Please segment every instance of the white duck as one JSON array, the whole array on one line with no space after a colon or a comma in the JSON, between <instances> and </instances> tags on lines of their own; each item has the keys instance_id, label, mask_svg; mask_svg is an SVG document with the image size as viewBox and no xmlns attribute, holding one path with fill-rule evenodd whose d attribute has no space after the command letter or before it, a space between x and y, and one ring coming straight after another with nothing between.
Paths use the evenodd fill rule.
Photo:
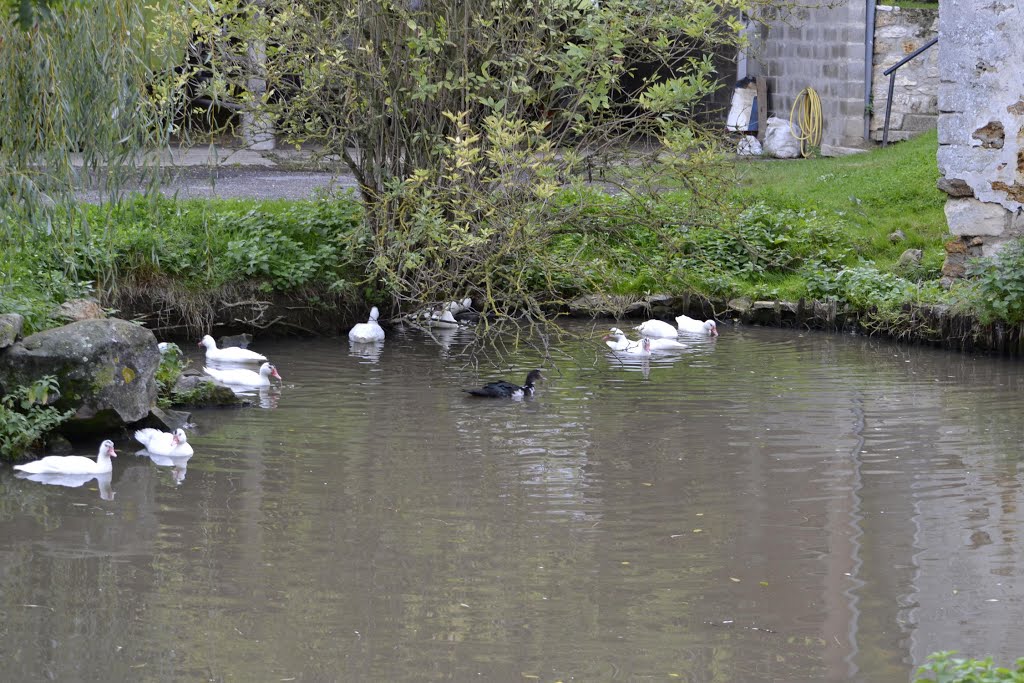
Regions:
<instances>
[{"instance_id":1,"label":"white duck","mask_svg":"<svg viewBox=\"0 0 1024 683\"><path fill-rule=\"evenodd\" d=\"M631 347L624 352L631 355L646 356L650 356L652 348L652 340L647 337L643 337L639 342L638 347Z\"/></svg>"},{"instance_id":2,"label":"white duck","mask_svg":"<svg viewBox=\"0 0 1024 683\"><path fill-rule=\"evenodd\" d=\"M226 347L222 349L217 348L216 341L209 335L205 335L199 343L199 346L205 347L206 360L229 363L258 362L262 362L268 360L265 356L253 351L239 347Z\"/></svg>"},{"instance_id":3,"label":"white duck","mask_svg":"<svg viewBox=\"0 0 1024 683\"><path fill-rule=\"evenodd\" d=\"M283 381L274 366L269 363L263 363L258 373L247 369L216 369L205 367L203 369L205 373L225 384L242 387L264 387L270 385L270 376Z\"/></svg>"},{"instance_id":4,"label":"white duck","mask_svg":"<svg viewBox=\"0 0 1024 683\"><path fill-rule=\"evenodd\" d=\"M662 321L653 319L646 321L640 325L633 328L639 332L643 337L650 338L667 338L674 339L678 334L678 329L669 323Z\"/></svg>"},{"instance_id":5,"label":"white duck","mask_svg":"<svg viewBox=\"0 0 1024 683\"><path fill-rule=\"evenodd\" d=\"M458 322L455 318L451 310L446 309L438 311L435 311L429 314L425 321L425 325L432 327L447 328L455 328L459 326Z\"/></svg>"},{"instance_id":6,"label":"white duck","mask_svg":"<svg viewBox=\"0 0 1024 683\"><path fill-rule=\"evenodd\" d=\"M353 326L349 332L349 337L350 341L361 343L369 343L383 341L385 338L385 333L382 327L378 323L379 313L378 309L375 305L371 310L367 323L359 323Z\"/></svg>"},{"instance_id":7,"label":"white duck","mask_svg":"<svg viewBox=\"0 0 1024 683\"><path fill-rule=\"evenodd\" d=\"M619 352L627 351L633 347L639 348L642 342L629 340L623 332L619 328L613 327L608 334L603 337L606 344L612 351Z\"/></svg>"},{"instance_id":8,"label":"white duck","mask_svg":"<svg viewBox=\"0 0 1024 683\"><path fill-rule=\"evenodd\" d=\"M446 307L453 315L472 309L472 299L468 297L459 302L453 301L448 303Z\"/></svg>"},{"instance_id":9,"label":"white duck","mask_svg":"<svg viewBox=\"0 0 1024 683\"><path fill-rule=\"evenodd\" d=\"M643 341L648 341L650 351L665 351L687 349L687 345L673 339L653 338L645 337L637 341L629 340L621 330L613 327L608 335L604 337L609 348L616 352L634 353L642 351Z\"/></svg>"},{"instance_id":10,"label":"white duck","mask_svg":"<svg viewBox=\"0 0 1024 683\"><path fill-rule=\"evenodd\" d=\"M175 355L180 355L181 353L180 347L176 344L172 342L158 342L158 348L161 355L165 355L169 353L173 353Z\"/></svg>"},{"instance_id":11,"label":"white duck","mask_svg":"<svg viewBox=\"0 0 1024 683\"><path fill-rule=\"evenodd\" d=\"M47 474L94 475L107 473L112 471L111 457L116 457L113 441L105 439L101 444L95 461L84 456L48 456L36 461L14 466L15 470L32 474Z\"/></svg>"},{"instance_id":12,"label":"white duck","mask_svg":"<svg viewBox=\"0 0 1024 683\"><path fill-rule=\"evenodd\" d=\"M150 453L162 456L192 456L193 448L187 441L187 436L183 429L177 429L172 433L165 432L151 428L137 430L134 434L134 438L146 448Z\"/></svg>"},{"instance_id":13,"label":"white duck","mask_svg":"<svg viewBox=\"0 0 1024 683\"><path fill-rule=\"evenodd\" d=\"M664 351L679 350L688 348L688 345L674 339L658 338L644 338L649 340L651 350L658 351Z\"/></svg>"},{"instance_id":14,"label":"white duck","mask_svg":"<svg viewBox=\"0 0 1024 683\"><path fill-rule=\"evenodd\" d=\"M716 322L713 320L700 321L689 317L685 315L676 316L677 329L681 332L714 336L718 335Z\"/></svg>"}]
</instances>

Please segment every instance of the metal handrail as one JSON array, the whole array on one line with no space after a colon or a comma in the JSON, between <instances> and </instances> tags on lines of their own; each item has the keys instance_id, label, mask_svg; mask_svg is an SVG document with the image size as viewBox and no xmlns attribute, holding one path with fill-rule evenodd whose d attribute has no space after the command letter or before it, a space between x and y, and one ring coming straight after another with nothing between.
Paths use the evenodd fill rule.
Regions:
<instances>
[{"instance_id":1,"label":"metal handrail","mask_svg":"<svg viewBox=\"0 0 1024 683\"><path fill-rule=\"evenodd\" d=\"M938 36L931 40L887 69L883 71L883 75L889 76L888 95L886 106L883 132L882 147L887 146L888 140L889 125L895 78L895 71L900 67L934 45L938 42Z\"/></svg>"}]
</instances>

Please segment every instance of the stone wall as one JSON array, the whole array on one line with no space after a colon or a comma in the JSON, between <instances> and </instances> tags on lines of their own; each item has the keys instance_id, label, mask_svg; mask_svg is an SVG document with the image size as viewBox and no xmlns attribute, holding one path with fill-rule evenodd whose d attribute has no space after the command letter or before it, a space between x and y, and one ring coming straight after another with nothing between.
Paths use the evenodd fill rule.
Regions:
<instances>
[{"instance_id":1,"label":"stone wall","mask_svg":"<svg viewBox=\"0 0 1024 683\"><path fill-rule=\"evenodd\" d=\"M768 87L769 114L789 119L793 103L800 92L807 87L815 88L822 102L822 151L829 147L864 147L866 0L848 0L847 2L800 9L791 17L774 22L763 30L749 56L750 74L765 78Z\"/></svg>"},{"instance_id":2,"label":"stone wall","mask_svg":"<svg viewBox=\"0 0 1024 683\"><path fill-rule=\"evenodd\" d=\"M1024 234L1024 41L1021 34L1024 23L1024 0L962 0L940 3L939 31L940 113L938 120L940 188L947 191L946 218L954 240L948 243L944 274L949 277L963 276L966 259L976 255L993 255L1010 239Z\"/></svg>"},{"instance_id":3,"label":"stone wall","mask_svg":"<svg viewBox=\"0 0 1024 683\"><path fill-rule=\"evenodd\" d=\"M870 130L872 140L878 142L882 140L889 81L882 73L938 35L938 9L911 9L882 5L877 5L876 10L872 81L872 112ZM939 47L935 45L894 71L895 78L888 137L889 141L905 140L923 131L934 129L937 125L939 80L938 57Z\"/></svg>"}]
</instances>

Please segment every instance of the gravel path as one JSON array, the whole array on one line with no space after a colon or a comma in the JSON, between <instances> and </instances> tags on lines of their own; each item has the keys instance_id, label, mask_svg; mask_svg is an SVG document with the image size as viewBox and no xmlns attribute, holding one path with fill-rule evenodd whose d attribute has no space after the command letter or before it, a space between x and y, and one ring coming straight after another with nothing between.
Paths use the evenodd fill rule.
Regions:
<instances>
[{"instance_id":1,"label":"gravel path","mask_svg":"<svg viewBox=\"0 0 1024 683\"><path fill-rule=\"evenodd\" d=\"M171 179L165 182L162 191L167 195L176 195L180 198L212 198L305 199L313 197L319 188L357 188L353 176L313 171L292 171L263 167L240 166L211 169L200 167L183 168Z\"/></svg>"}]
</instances>

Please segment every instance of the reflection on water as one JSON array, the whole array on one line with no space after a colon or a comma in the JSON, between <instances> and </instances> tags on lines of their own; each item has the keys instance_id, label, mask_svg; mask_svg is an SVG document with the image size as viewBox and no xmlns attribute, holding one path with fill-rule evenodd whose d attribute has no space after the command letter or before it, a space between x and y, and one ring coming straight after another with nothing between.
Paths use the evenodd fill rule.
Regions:
<instances>
[{"instance_id":1,"label":"reflection on water","mask_svg":"<svg viewBox=\"0 0 1024 683\"><path fill-rule=\"evenodd\" d=\"M171 476L173 481L176 485L180 485L184 480L186 475L188 462L193 456L192 454L181 456L162 455L149 452L146 448L136 451L136 456L147 457L157 466L171 468Z\"/></svg>"},{"instance_id":2,"label":"reflection on water","mask_svg":"<svg viewBox=\"0 0 1024 683\"><path fill-rule=\"evenodd\" d=\"M384 342L373 342L365 343L349 341L349 345L350 355L357 358L364 359L369 362L374 363L378 362L384 347Z\"/></svg>"},{"instance_id":3,"label":"reflection on water","mask_svg":"<svg viewBox=\"0 0 1024 683\"><path fill-rule=\"evenodd\" d=\"M289 383L269 388L265 410L196 410L195 456L182 464L126 457L115 462L112 483L45 486L0 472L0 680L462 680L905 681L930 651L948 649L1010 661L1020 654L1016 626L1024 615L1020 452L1024 384L1018 363L895 346L862 338L758 329L722 329L719 338L694 338L678 353L622 359L602 344L605 325L569 325L580 338L560 340L547 359L525 344L495 365L467 356L472 330L389 329L384 345L357 350L345 339L260 342ZM518 382L534 366L548 376L530 401L479 400L461 391L501 377Z\"/></svg>"},{"instance_id":4,"label":"reflection on water","mask_svg":"<svg viewBox=\"0 0 1024 683\"><path fill-rule=\"evenodd\" d=\"M94 474L70 474L48 473L30 473L18 472L13 475L20 479L37 482L48 485L75 488L81 487L95 480L98 488L100 497L104 500L113 500L115 494L112 489L112 473Z\"/></svg>"},{"instance_id":5,"label":"reflection on water","mask_svg":"<svg viewBox=\"0 0 1024 683\"><path fill-rule=\"evenodd\" d=\"M256 387L248 387L233 385L228 385L237 396L249 399L252 404L264 409L273 409L277 408L283 389L281 385L277 384L271 384L270 386Z\"/></svg>"}]
</instances>

